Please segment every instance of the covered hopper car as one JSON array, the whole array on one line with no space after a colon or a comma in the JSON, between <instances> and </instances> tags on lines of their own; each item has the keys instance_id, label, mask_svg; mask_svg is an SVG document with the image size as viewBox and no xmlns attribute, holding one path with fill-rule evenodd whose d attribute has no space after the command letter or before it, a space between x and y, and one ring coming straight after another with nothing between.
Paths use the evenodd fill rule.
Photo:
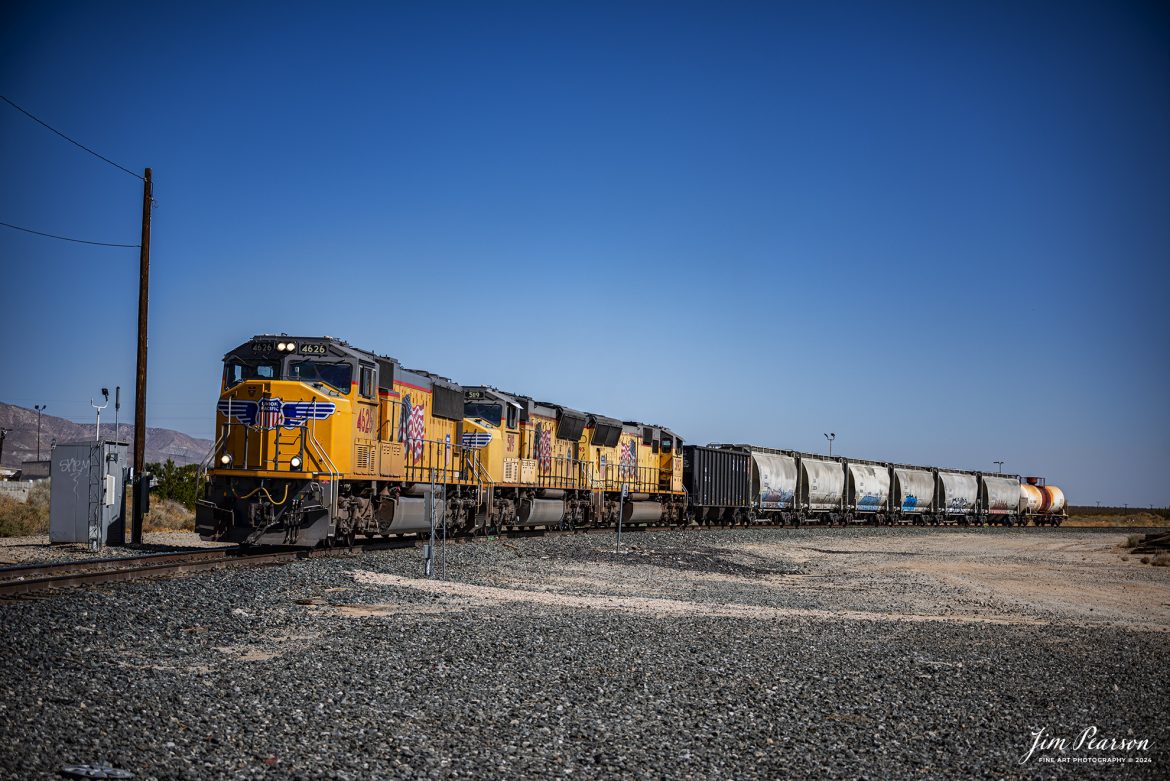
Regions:
<instances>
[{"instance_id":1,"label":"covered hopper car","mask_svg":"<svg viewBox=\"0 0 1170 781\"><path fill-rule=\"evenodd\" d=\"M738 453L747 472L716 470L702 472L703 485L695 483L698 473L684 469L684 482L692 508L691 516L698 522L799 524L806 523L848 523L933 525L948 524L1059 525L1065 516L1065 499L1059 488L1045 485L1042 478L1029 478L1022 484L1018 476L898 464L820 455L741 444L724 444L705 447L687 446L687 451Z\"/></svg>"}]
</instances>

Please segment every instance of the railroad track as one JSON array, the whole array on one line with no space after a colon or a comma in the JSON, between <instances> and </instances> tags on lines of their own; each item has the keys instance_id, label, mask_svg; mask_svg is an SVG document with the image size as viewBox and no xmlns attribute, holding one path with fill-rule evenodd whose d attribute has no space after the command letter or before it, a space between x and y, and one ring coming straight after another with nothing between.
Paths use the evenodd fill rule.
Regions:
<instances>
[{"instance_id":1,"label":"railroad track","mask_svg":"<svg viewBox=\"0 0 1170 781\"><path fill-rule=\"evenodd\" d=\"M263 566L287 563L303 557L303 551L279 551L247 552L235 547L126 557L16 566L0 568L0 596L15 596L53 589L67 588L153 577L159 577L244 566Z\"/></svg>"}]
</instances>

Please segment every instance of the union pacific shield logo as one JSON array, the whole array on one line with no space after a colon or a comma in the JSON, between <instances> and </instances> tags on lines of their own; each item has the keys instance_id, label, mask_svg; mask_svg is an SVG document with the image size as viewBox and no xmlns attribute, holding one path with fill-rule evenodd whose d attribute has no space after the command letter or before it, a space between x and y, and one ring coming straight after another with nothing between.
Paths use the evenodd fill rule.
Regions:
<instances>
[{"instance_id":1,"label":"union pacific shield logo","mask_svg":"<svg viewBox=\"0 0 1170 781\"><path fill-rule=\"evenodd\" d=\"M260 428L265 429L274 429L285 423L285 417L283 413L283 405L281 400L277 398L271 398L269 399L261 399L259 403L258 423Z\"/></svg>"}]
</instances>

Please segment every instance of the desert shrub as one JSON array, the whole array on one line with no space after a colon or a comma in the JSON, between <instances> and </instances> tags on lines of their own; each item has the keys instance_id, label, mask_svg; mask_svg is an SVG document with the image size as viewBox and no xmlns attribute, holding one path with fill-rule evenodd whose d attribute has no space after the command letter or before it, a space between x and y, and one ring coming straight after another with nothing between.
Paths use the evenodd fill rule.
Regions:
<instances>
[{"instance_id":1,"label":"desert shrub","mask_svg":"<svg viewBox=\"0 0 1170 781\"><path fill-rule=\"evenodd\" d=\"M193 464L180 467L168 458L163 464L156 463L148 464L147 469L153 476L156 482L151 495L156 499L171 500L180 504L189 509L194 508L200 486L199 479L199 465Z\"/></svg>"},{"instance_id":2,"label":"desert shrub","mask_svg":"<svg viewBox=\"0 0 1170 781\"><path fill-rule=\"evenodd\" d=\"M25 536L47 534L49 527L49 480L34 483L26 500L22 501L6 496L0 496L0 536L6 537L15 536Z\"/></svg>"},{"instance_id":3,"label":"desert shrub","mask_svg":"<svg viewBox=\"0 0 1170 781\"><path fill-rule=\"evenodd\" d=\"M144 530L149 532L158 531L194 531L194 513L182 504L172 499L152 499L149 511L144 518Z\"/></svg>"},{"instance_id":4,"label":"desert shrub","mask_svg":"<svg viewBox=\"0 0 1170 781\"><path fill-rule=\"evenodd\" d=\"M1153 566L1170 566L1170 553L1163 552L1156 555L1151 562Z\"/></svg>"},{"instance_id":5,"label":"desert shrub","mask_svg":"<svg viewBox=\"0 0 1170 781\"><path fill-rule=\"evenodd\" d=\"M1143 539L1143 535L1137 534L1132 534L1127 536L1125 544L1125 548L1134 548L1138 546Z\"/></svg>"}]
</instances>

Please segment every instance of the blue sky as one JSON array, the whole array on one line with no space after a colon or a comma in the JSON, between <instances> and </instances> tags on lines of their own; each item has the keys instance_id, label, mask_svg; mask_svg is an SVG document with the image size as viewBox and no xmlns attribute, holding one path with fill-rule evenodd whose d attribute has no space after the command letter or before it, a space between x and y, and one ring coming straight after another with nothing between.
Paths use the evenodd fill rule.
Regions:
<instances>
[{"instance_id":1,"label":"blue sky","mask_svg":"<svg viewBox=\"0 0 1170 781\"><path fill-rule=\"evenodd\" d=\"M1074 503L1170 504L1170 313L1170 11L1157 3L617 3L169 4L9 2L0 11L0 93L126 168L155 170L148 422L209 437L222 353L257 332L327 333L467 383L489 383L593 411L667 424L692 442L739 441L823 451L825 431L837 431L835 453L908 462L1037 473L1064 487ZM11 349L0 379L0 399L83 421L100 385L121 385L132 410L138 251L68 244L0 228L2 321ZM41 231L107 242L138 242L141 184L0 104L0 220Z\"/></svg>"}]
</instances>

